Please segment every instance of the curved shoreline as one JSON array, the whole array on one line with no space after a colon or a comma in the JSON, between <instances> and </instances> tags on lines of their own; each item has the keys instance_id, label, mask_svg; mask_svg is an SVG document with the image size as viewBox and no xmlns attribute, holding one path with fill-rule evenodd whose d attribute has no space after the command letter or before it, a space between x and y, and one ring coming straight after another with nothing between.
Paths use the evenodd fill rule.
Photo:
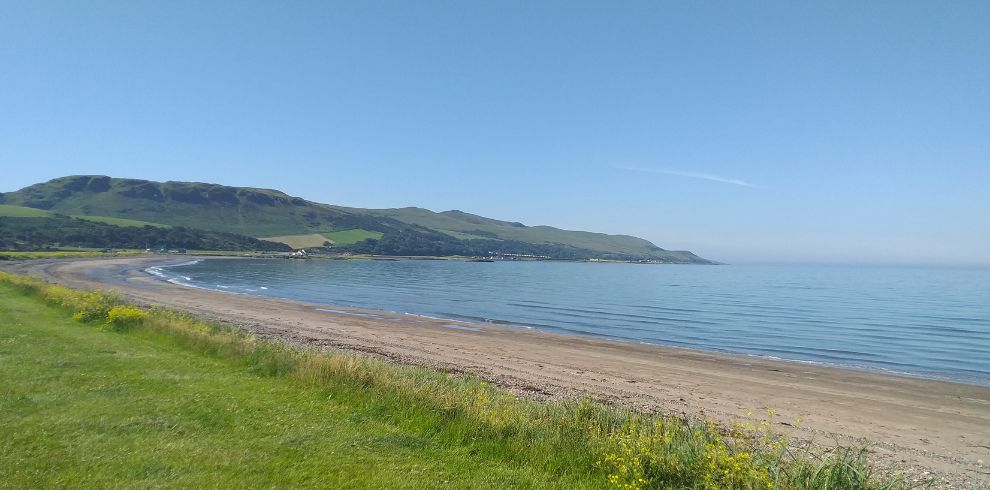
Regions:
<instances>
[{"instance_id":1,"label":"curved shoreline","mask_svg":"<svg viewBox=\"0 0 990 490\"><path fill-rule=\"evenodd\" d=\"M588 338L491 325L417 317L414 321L395 314L190 288L155 279L141 270L149 265L190 260L186 258L141 257L136 258L40 261L1 264L4 269L36 276L71 287L115 289L134 302L163 306L238 325L262 337L319 348L360 352L401 362L476 374L523 395L539 397L574 397L588 395L604 402L732 422L751 412L777 411L777 428L804 440L833 441L848 445L867 445L881 465L933 470L946 477L947 487L966 488L990 485L990 388L788 361ZM114 276L114 282L101 281L99 274Z\"/></svg>"},{"instance_id":2,"label":"curved shoreline","mask_svg":"<svg viewBox=\"0 0 990 490\"><path fill-rule=\"evenodd\" d=\"M892 368L860 361L827 360L800 358L799 352L790 352L795 358L779 351L773 354L769 354L725 347L686 344L674 345L660 341L641 340L634 337L624 337L551 325L504 319L491 320L483 317L459 316L430 316L434 313L373 308L359 305L343 306L332 302L326 303L318 302L331 308L325 312L364 317L380 317L384 320L406 322L408 316L424 318L449 323L445 327L476 329L495 326L513 329L532 329L553 335L574 336L619 343L654 346L666 349L679 349L711 354L761 359L886 375L980 386L990 388L990 373L977 375L970 374L968 378L960 374L925 370L920 366L913 366L917 371L910 371L911 367ZM196 264L206 260L243 259L256 259L256 257L208 257L150 266L143 270L167 282L177 285L220 292L308 303L312 303L313 299L304 299L260 292L269 288L262 286L254 290L243 286L230 287L221 285L195 284L187 277L175 272L170 276L161 270ZM350 312L340 309L347 308Z\"/></svg>"}]
</instances>

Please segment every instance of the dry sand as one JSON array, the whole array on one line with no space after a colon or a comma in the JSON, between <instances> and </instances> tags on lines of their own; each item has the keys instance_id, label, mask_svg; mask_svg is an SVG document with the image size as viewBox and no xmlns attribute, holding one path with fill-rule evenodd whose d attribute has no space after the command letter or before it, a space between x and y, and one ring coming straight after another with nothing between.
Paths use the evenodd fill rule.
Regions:
<instances>
[{"instance_id":1,"label":"dry sand","mask_svg":"<svg viewBox=\"0 0 990 490\"><path fill-rule=\"evenodd\" d=\"M317 311L317 307L366 314L360 310L210 291L169 284L141 272L142 267L171 260L160 258L128 258L107 260L43 261L3 264L3 269L30 274L72 287L114 289L133 301L173 308L237 325L264 337L324 348L361 352L402 362L472 373L526 396L549 398L588 396L609 403L728 422L745 417L748 410L764 417L768 409L776 410L776 427L797 439L821 444L866 445L880 466L907 468L912 478L931 472L939 478L936 488L990 488L990 388L841 369L800 363L599 340L478 324L435 320L370 311L381 319ZM101 282L92 272L101 269L114 275L116 284Z\"/></svg>"}]
</instances>

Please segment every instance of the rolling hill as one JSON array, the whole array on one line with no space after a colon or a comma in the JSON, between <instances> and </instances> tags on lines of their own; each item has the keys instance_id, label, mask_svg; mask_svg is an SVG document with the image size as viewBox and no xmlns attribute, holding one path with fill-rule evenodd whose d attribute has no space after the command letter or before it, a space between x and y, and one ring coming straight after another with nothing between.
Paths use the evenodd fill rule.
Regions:
<instances>
[{"instance_id":1,"label":"rolling hill","mask_svg":"<svg viewBox=\"0 0 990 490\"><path fill-rule=\"evenodd\" d=\"M181 227L149 226L124 226L52 213L46 216L0 216L0 250L32 250L67 247L100 248L122 248L133 249L154 248L238 251L268 251L283 252L292 250L287 245L237 234Z\"/></svg>"},{"instance_id":2,"label":"rolling hill","mask_svg":"<svg viewBox=\"0 0 990 490\"><path fill-rule=\"evenodd\" d=\"M88 221L127 227L141 227L145 226L162 227L168 228L168 225L130 219L90 215L72 215L71 217ZM14 217L18 218L33 217L41 217L48 218L57 216L60 213L29 207L0 204L0 217Z\"/></svg>"},{"instance_id":3,"label":"rolling hill","mask_svg":"<svg viewBox=\"0 0 990 490\"><path fill-rule=\"evenodd\" d=\"M712 263L689 252L664 250L643 239L631 236L563 230L547 226L526 226L521 223L496 220L459 211L435 212L420 208L382 209L364 209L316 203L275 190L188 182L159 182L103 176L68 176L33 185L17 191L0 194L0 205L13 206L126 226L127 222L184 227L265 238L295 246L320 246L323 237L337 249L357 252L399 255L485 255L491 252L547 256L555 258L582 259L650 260L677 263Z\"/></svg>"}]
</instances>

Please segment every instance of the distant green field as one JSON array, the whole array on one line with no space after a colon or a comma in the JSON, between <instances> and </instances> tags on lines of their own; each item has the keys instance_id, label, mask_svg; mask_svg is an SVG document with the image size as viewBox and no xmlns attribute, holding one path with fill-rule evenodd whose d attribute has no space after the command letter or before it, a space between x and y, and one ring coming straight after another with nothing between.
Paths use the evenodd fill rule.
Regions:
<instances>
[{"instance_id":1,"label":"distant green field","mask_svg":"<svg viewBox=\"0 0 990 490\"><path fill-rule=\"evenodd\" d=\"M126 227L135 227L152 226L162 228L166 228L170 226L156 223L138 220L100 216L76 215L72 215L72 217L82 219L89 221L100 222L112 225Z\"/></svg>"},{"instance_id":2,"label":"distant green field","mask_svg":"<svg viewBox=\"0 0 990 490\"><path fill-rule=\"evenodd\" d=\"M336 245L346 245L355 243L367 239L378 239L382 237L383 233L361 229L353 229L349 230L335 231L322 234Z\"/></svg>"},{"instance_id":3,"label":"distant green field","mask_svg":"<svg viewBox=\"0 0 990 490\"><path fill-rule=\"evenodd\" d=\"M47 251L0 251L0 260L22 260L45 259L76 258L91 257L104 257L109 255L98 250L90 249L85 250L69 250ZM140 254L145 252L136 250L116 250L112 253L115 256Z\"/></svg>"},{"instance_id":4,"label":"distant green field","mask_svg":"<svg viewBox=\"0 0 990 490\"><path fill-rule=\"evenodd\" d=\"M70 215L70 217L96 222L125 227L141 227L145 226L166 227L168 225L144 221L130 219L101 216L79 215ZM0 217L31 218L52 216L56 214L46 210L27 207L11 205L0 205Z\"/></svg>"},{"instance_id":5,"label":"distant green field","mask_svg":"<svg viewBox=\"0 0 990 490\"><path fill-rule=\"evenodd\" d=\"M292 235L263 237L262 239L286 244L295 249L301 249L309 247L318 247L323 246L325 242L329 240L335 245L339 246L352 244L367 239L377 239L382 237L383 233L361 229L351 229L347 230L333 231L317 233Z\"/></svg>"},{"instance_id":6,"label":"distant green field","mask_svg":"<svg viewBox=\"0 0 990 490\"><path fill-rule=\"evenodd\" d=\"M52 214L48 211L26 207L10 205L0 205L0 217L46 217Z\"/></svg>"},{"instance_id":7,"label":"distant green field","mask_svg":"<svg viewBox=\"0 0 990 490\"><path fill-rule=\"evenodd\" d=\"M306 234L281 236L261 237L264 240L281 243L283 243L295 249L301 249L309 247L322 247L327 240L327 238L320 234L312 233L314 234Z\"/></svg>"}]
</instances>

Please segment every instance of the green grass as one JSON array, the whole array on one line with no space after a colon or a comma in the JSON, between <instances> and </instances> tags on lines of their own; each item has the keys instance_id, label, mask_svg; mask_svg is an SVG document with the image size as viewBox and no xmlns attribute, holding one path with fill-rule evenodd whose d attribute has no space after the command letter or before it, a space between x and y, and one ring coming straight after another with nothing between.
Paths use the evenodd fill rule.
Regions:
<instances>
[{"instance_id":1,"label":"green grass","mask_svg":"<svg viewBox=\"0 0 990 490\"><path fill-rule=\"evenodd\" d=\"M310 234L306 234L281 236L262 237L261 239L285 244L295 249L302 249L310 247L321 247L328 239L321 234L314 233Z\"/></svg>"},{"instance_id":2,"label":"green grass","mask_svg":"<svg viewBox=\"0 0 990 490\"><path fill-rule=\"evenodd\" d=\"M372 231L361 229L352 229L346 230L328 232L322 234L336 245L348 245L367 239L379 239L384 235L380 232Z\"/></svg>"},{"instance_id":3,"label":"green grass","mask_svg":"<svg viewBox=\"0 0 990 490\"><path fill-rule=\"evenodd\" d=\"M92 257L104 257L112 255L95 249L81 249L79 250L34 251L0 251L0 260L23 260L46 259L79 258ZM115 256L134 255L144 253L144 251L132 250L116 250L111 254Z\"/></svg>"},{"instance_id":4,"label":"green grass","mask_svg":"<svg viewBox=\"0 0 990 490\"><path fill-rule=\"evenodd\" d=\"M72 217L90 221L99 222L122 227L138 227L151 226L161 228L168 228L168 225L146 221L130 219L101 216L81 215L72 215Z\"/></svg>"},{"instance_id":5,"label":"green grass","mask_svg":"<svg viewBox=\"0 0 990 490\"><path fill-rule=\"evenodd\" d=\"M585 402L541 403L518 399L475 378L398 365L361 357L300 350L259 340L224 325L204 322L181 314L128 306L111 294L75 291L0 271L0 482L10 487L212 487L517 488L770 488L904 488L901 480L874 480L862 452L842 450L819 456L792 447L766 423L756 429L687 423L674 417L644 415Z\"/></svg>"},{"instance_id":6,"label":"green grass","mask_svg":"<svg viewBox=\"0 0 990 490\"><path fill-rule=\"evenodd\" d=\"M90 221L98 222L125 227L141 227L146 226L167 227L167 225L145 221L121 218L108 217L104 216L78 215L71 215L71 217ZM34 218L39 217L49 217L56 214L42 209L11 205L0 205L0 217Z\"/></svg>"},{"instance_id":7,"label":"green grass","mask_svg":"<svg viewBox=\"0 0 990 490\"><path fill-rule=\"evenodd\" d=\"M339 246L352 244L367 239L377 239L382 237L384 233L360 229L348 229L350 230L330 231L318 233L278 236L263 237L262 239L286 244L295 249L301 249L311 247L319 247L329 240L335 245Z\"/></svg>"},{"instance_id":8,"label":"green grass","mask_svg":"<svg viewBox=\"0 0 990 490\"><path fill-rule=\"evenodd\" d=\"M98 257L108 255L98 251L5 251L0 253L0 260L27 260L42 259L65 258Z\"/></svg>"},{"instance_id":9,"label":"green grass","mask_svg":"<svg viewBox=\"0 0 990 490\"><path fill-rule=\"evenodd\" d=\"M316 387L254 372L250 367L180 348L176 339L150 330L118 334L85 327L65 314L5 285L0 286L0 369L4 373L0 401L0 482L12 488L159 486L186 487L325 487L404 488L522 486L569 488L595 485L585 475L559 474L502 454L492 453L486 443L470 445L452 443L453 432L439 423L444 415L425 406L395 410L395 400L347 383Z\"/></svg>"},{"instance_id":10,"label":"green grass","mask_svg":"<svg viewBox=\"0 0 990 490\"><path fill-rule=\"evenodd\" d=\"M53 214L44 210L26 207L11 205L0 205L0 217L47 217Z\"/></svg>"}]
</instances>

